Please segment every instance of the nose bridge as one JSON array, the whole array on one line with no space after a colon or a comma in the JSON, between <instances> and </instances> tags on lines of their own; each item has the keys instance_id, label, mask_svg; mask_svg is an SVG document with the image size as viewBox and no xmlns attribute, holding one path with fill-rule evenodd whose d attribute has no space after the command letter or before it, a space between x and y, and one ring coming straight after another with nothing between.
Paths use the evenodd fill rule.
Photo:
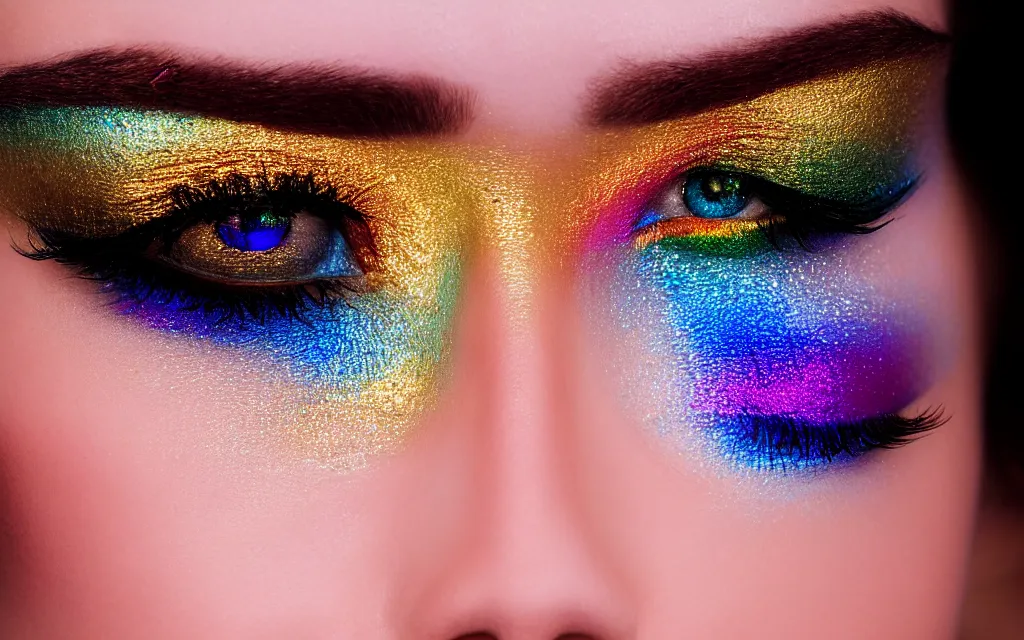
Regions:
<instances>
[{"instance_id":1,"label":"nose bridge","mask_svg":"<svg viewBox=\"0 0 1024 640\"><path fill-rule=\"evenodd\" d=\"M538 169L528 167L488 181L488 201L490 206L481 229L480 245L490 272L495 340L492 349L494 375L483 424L477 426L487 434L491 449L491 488L505 508L494 515L496 525L508 518L537 518L550 509L563 515L565 509L553 506L568 499L567 470L573 466L572 448L567 440L571 401L559 384L570 371L571 354L566 344L559 340L561 325L572 311L571 296L565 295L569 284L557 261L551 259L548 234L537 233L539 220L554 213L545 209ZM509 535L509 529L497 525L495 535Z\"/></svg>"},{"instance_id":2,"label":"nose bridge","mask_svg":"<svg viewBox=\"0 0 1024 640\"><path fill-rule=\"evenodd\" d=\"M564 509L556 505L566 500L565 469L572 467L571 452L565 447L564 436L569 404L555 384L566 367L567 352L555 339L559 322L569 310L567 299L552 294L562 279L553 262L547 259L536 226L541 214L536 172L521 170L504 174L487 182L488 211L480 228L479 243L489 272L494 340L491 351L493 379L487 393L489 400L482 424L476 426L486 434L491 462L487 467L488 482L482 484L492 495L482 503L493 507L487 518L493 525L488 534L492 543L515 546L524 540L523 531L539 531L564 517Z\"/></svg>"},{"instance_id":3,"label":"nose bridge","mask_svg":"<svg viewBox=\"0 0 1024 640\"><path fill-rule=\"evenodd\" d=\"M552 472L557 460L548 458L557 446L558 424L569 418L565 414L566 398L555 391L555 383L568 355L554 339L559 323L569 310L568 300L552 294L565 280L550 257L536 226L544 212L537 169L506 156L499 161L508 169L487 176L484 180L484 206L476 234L490 291L488 303L495 308L487 317L492 325L491 367L494 377L485 392L489 400L484 424L477 426L486 432L494 450L494 479L497 487L532 466L535 479Z\"/></svg>"},{"instance_id":4,"label":"nose bridge","mask_svg":"<svg viewBox=\"0 0 1024 640\"><path fill-rule=\"evenodd\" d=\"M572 372L572 348L561 338L563 322L572 314L572 296L566 294L569 286L557 261L546 255L534 226L538 215L545 214L527 186L518 184L507 175L489 188L486 200L490 212L480 229L478 269L484 270L483 285L465 294L485 298L464 300L466 305L489 304L491 312L477 315L487 326L488 345L455 367L477 366L488 372L486 381L474 380L474 392L483 395L483 409L476 418L473 455L480 455L465 518L464 542L434 591L438 599L427 608L438 639L486 631L499 638L597 637L623 638L626 616L622 600L581 509L572 439L573 403L563 382Z\"/></svg>"}]
</instances>

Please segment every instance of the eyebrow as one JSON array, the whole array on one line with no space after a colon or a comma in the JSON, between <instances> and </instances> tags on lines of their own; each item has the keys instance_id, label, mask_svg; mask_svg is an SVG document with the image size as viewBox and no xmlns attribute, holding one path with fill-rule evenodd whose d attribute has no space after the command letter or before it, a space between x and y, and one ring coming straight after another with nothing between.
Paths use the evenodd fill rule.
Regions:
<instances>
[{"instance_id":1,"label":"eyebrow","mask_svg":"<svg viewBox=\"0 0 1024 640\"><path fill-rule=\"evenodd\" d=\"M643 125L674 119L744 102L776 90L881 61L928 57L947 50L950 37L900 13L887 11L861 14L836 22L811 26L751 43L737 49L717 51L694 58L648 63L628 63L618 71L592 84L584 119L593 126Z\"/></svg>"},{"instance_id":2,"label":"eyebrow","mask_svg":"<svg viewBox=\"0 0 1024 640\"><path fill-rule=\"evenodd\" d=\"M92 106L140 108L210 116L297 132L373 138L449 134L463 130L472 118L473 95L467 90L438 79L413 75L393 75L357 69L293 65L270 67L248 66L232 61L191 59L170 52L139 49L97 49L60 60L32 64L0 71L0 108L39 106Z\"/></svg>"}]
</instances>

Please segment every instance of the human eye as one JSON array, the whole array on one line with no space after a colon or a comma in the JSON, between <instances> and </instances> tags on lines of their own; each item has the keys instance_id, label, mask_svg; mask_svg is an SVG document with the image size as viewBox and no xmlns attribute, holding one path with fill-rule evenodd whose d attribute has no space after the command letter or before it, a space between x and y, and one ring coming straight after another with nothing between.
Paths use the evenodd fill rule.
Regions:
<instances>
[{"instance_id":1,"label":"human eye","mask_svg":"<svg viewBox=\"0 0 1024 640\"><path fill-rule=\"evenodd\" d=\"M165 215L110 237L91 238L46 227L36 228L23 254L36 260L51 259L73 268L80 276L96 281L114 297L112 303L124 311L171 307L200 317L211 326L252 327L287 318L308 322L311 313L335 307L338 303L353 304L358 294L366 289L366 270L372 268L375 251L366 213L343 201L334 187L310 174L287 173L250 176L234 173L200 186L174 185L168 195L169 208Z\"/></svg>"},{"instance_id":2,"label":"human eye","mask_svg":"<svg viewBox=\"0 0 1024 640\"><path fill-rule=\"evenodd\" d=\"M941 407L913 408L935 374L937 345L927 303L910 287L900 287L885 266L892 247L884 241L924 181L909 109L890 109L890 120L882 123L854 98L868 96L881 102L913 85L913 73L896 66L795 87L745 105L640 132L636 142L614 148L582 206L598 210L596 221L584 234L584 244L603 290L592 297L610 308L612 322L626 335L644 369L624 367L624 386L656 406L641 408L657 435L684 450L704 452L711 461L760 474L788 474L842 469L873 458L868 454L905 445L945 422Z\"/></svg>"},{"instance_id":3,"label":"human eye","mask_svg":"<svg viewBox=\"0 0 1024 640\"><path fill-rule=\"evenodd\" d=\"M690 168L674 180L645 207L633 226L634 240L640 246L664 240L678 248L701 252L736 255L786 249L820 250L848 236L869 234L880 229L890 221L885 219L912 191L917 182L915 177L901 177L888 184L883 184L855 199L844 200L806 193L745 172L711 167Z\"/></svg>"}]
</instances>

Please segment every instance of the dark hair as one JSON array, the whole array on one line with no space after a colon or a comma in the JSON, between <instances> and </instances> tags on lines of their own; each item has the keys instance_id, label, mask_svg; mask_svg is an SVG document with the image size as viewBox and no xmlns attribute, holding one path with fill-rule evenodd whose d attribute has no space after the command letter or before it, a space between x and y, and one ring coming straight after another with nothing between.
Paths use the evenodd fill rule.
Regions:
<instances>
[{"instance_id":1,"label":"dark hair","mask_svg":"<svg viewBox=\"0 0 1024 640\"><path fill-rule=\"evenodd\" d=\"M986 295L985 424L986 479L989 490L1024 507L1024 425L1019 424L1016 379L1024 354L1024 314L1017 302L1024 276L1024 259L1013 251L1012 242L1024 235L1024 217L1018 211L1022 203L1011 202L1015 177L1009 173L1016 164L1006 150L1019 135L1010 133L1016 125L1017 100L1009 96L1018 79L1009 48L1018 24L1007 17L1005 6L991 0L951 0L950 23L954 40L947 95L948 126L954 153L966 180L969 198L978 205L969 212L979 218L973 226L980 229L981 281Z\"/></svg>"}]
</instances>

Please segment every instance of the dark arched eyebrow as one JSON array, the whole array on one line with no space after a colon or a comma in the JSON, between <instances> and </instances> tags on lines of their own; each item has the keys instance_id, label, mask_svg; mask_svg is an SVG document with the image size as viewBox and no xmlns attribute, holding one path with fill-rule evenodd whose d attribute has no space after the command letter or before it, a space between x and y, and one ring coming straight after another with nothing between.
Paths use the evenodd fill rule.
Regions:
<instances>
[{"instance_id":1,"label":"dark arched eyebrow","mask_svg":"<svg viewBox=\"0 0 1024 640\"><path fill-rule=\"evenodd\" d=\"M694 58L646 63L627 63L622 69L593 83L585 113L586 123L596 126L643 125L674 119L750 100L774 90L881 61L937 55L948 48L949 36L897 12L872 12L821 25L811 26L751 43L740 48L714 52Z\"/></svg>"},{"instance_id":2,"label":"dark arched eyebrow","mask_svg":"<svg viewBox=\"0 0 1024 640\"><path fill-rule=\"evenodd\" d=\"M471 121L473 97L468 90L434 78L385 74L357 69L295 65L271 67L248 66L236 62L195 58L147 49L105 49L86 52L64 59L0 70L0 107L57 106L94 106L139 108L218 117L246 123L257 123L285 130L343 136L381 138L404 136L450 134L462 130Z\"/></svg>"}]
</instances>

